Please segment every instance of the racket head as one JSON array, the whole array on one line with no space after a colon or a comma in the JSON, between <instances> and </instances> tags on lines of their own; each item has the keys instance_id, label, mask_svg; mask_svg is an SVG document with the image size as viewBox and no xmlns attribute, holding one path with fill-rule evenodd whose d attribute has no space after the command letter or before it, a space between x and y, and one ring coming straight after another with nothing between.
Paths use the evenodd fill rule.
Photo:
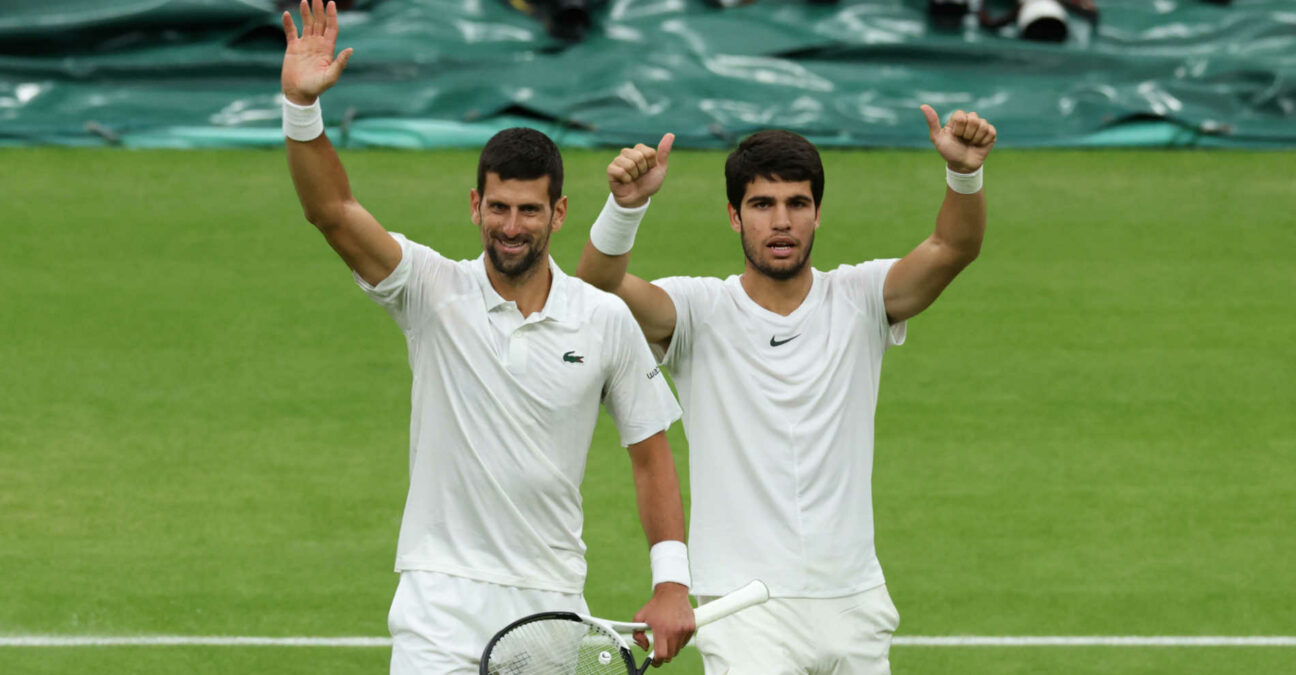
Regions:
<instances>
[{"instance_id":1,"label":"racket head","mask_svg":"<svg viewBox=\"0 0 1296 675\"><path fill-rule=\"evenodd\" d=\"M482 653L479 675L634 675L638 673L631 650L623 637L599 620L569 612L543 612L524 617L508 625L493 636Z\"/></svg>"}]
</instances>

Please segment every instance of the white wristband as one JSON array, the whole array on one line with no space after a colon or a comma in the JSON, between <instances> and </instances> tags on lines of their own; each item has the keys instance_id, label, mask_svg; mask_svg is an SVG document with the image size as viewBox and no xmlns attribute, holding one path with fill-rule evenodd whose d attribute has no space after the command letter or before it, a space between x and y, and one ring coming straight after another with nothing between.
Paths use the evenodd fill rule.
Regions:
<instances>
[{"instance_id":1,"label":"white wristband","mask_svg":"<svg viewBox=\"0 0 1296 675\"><path fill-rule=\"evenodd\" d=\"M606 255L613 256L625 254L632 249L637 229L646 211L651 200L640 207L626 208L617 204L613 196L609 195L608 200L590 230L589 239L595 248Z\"/></svg>"},{"instance_id":2,"label":"white wristband","mask_svg":"<svg viewBox=\"0 0 1296 675\"><path fill-rule=\"evenodd\" d=\"M956 192L963 194L974 194L982 189L983 185L983 166L971 173L963 173L955 172L947 166L947 185Z\"/></svg>"},{"instance_id":3,"label":"white wristband","mask_svg":"<svg viewBox=\"0 0 1296 675\"><path fill-rule=\"evenodd\" d=\"M283 132L286 137L295 141L306 142L313 140L324 133L324 129L320 104L318 98L310 106L303 106L295 104L284 97L283 104Z\"/></svg>"},{"instance_id":4,"label":"white wristband","mask_svg":"<svg viewBox=\"0 0 1296 675\"><path fill-rule=\"evenodd\" d=\"M691 586L691 579L686 545L682 541L669 540L659 542L650 548L650 562L652 573L652 584L654 588L660 583L669 582L679 583L687 587Z\"/></svg>"}]
</instances>

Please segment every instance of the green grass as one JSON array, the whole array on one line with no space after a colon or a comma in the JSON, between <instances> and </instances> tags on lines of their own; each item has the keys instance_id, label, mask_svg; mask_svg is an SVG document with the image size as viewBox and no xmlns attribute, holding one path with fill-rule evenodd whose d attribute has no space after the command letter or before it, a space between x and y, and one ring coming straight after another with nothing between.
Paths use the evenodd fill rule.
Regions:
<instances>
[{"instance_id":1,"label":"green grass","mask_svg":"<svg viewBox=\"0 0 1296 675\"><path fill-rule=\"evenodd\" d=\"M986 170L991 219L983 255L928 312L911 321L908 345L887 355L878 414L875 488L879 553L902 618L901 635L1296 635L1296 390L1295 155L1285 153L997 152ZM406 480L409 375L401 335L300 215L281 154L273 152L133 152L13 149L0 151L0 373L0 634L385 635L395 543ZM940 161L930 152L825 153L829 180L814 261L819 268L903 254L929 233L942 192ZM1296 662L1291 648L898 648L892 652L896 673L1284 673ZM466 213L474 153L345 153L356 194L384 224L457 258L481 250ZM0 673L209 673L384 672L385 649L175 648L0 648ZM639 237L631 269L645 276L738 273L742 257L723 215L722 153L679 153ZM610 617L630 615L646 597L648 557L634 510L628 463L605 419L596 435L585 483L590 608ZM605 192L602 173L610 152L567 152L570 221L554 239L554 257L571 272ZM671 434L683 470L687 449L678 425ZM672 672L701 673L694 651Z\"/></svg>"}]
</instances>

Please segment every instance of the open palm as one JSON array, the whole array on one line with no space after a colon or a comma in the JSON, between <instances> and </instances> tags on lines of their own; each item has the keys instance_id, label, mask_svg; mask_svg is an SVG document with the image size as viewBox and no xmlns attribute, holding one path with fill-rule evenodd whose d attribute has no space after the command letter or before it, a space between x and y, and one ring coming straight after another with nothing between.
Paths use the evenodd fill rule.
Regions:
<instances>
[{"instance_id":1,"label":"open palm","mask_svg":"<svg viewBox=\"0 0 1296 675\"><path fill-rule=\"evenodd\" d=\"M285 11L282 18L287 44L281 75L281 83L284 95L292 102L302 105L309 105L321 94L337 82L353 51L348 48L334 59L338 30L336 5L332 0L325 6L322 0L315 0L313 9L307 0L302 0L300 10L303 25L300 37L289 13Z\"/></svg>"}]
</instances>

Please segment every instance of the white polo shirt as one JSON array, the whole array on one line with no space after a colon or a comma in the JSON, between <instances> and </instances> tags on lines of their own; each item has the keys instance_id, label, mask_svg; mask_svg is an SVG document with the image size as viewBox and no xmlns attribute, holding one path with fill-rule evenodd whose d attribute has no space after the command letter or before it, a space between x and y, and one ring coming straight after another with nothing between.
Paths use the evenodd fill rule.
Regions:
<instances>
[{"instance_id":1,"label":"white polo shirt","mask_svg":"<svg viewBox=\"0 0 1296 675\"><path fill-rule=\"evenodd\" d=\"M454 261L394 233L403 253L397 268L375 287L356 276L357 283L396 320L406 338L412 375L410 443L410 483L397 549L396 570L427 570L505 585L573 593L582 593L586 569L580 485L601 400L616 423L623 446L637 443L668 427L681 414L631 313L621 300L562 273L551 259L552 284L544 308L524 319L514 303L496 294L486 275L484 259Z\"/></svg>"},{"instance_id":2,"label":"white polo shirt","mask_svg":"<svg viewBox=\"0 0 1296 675\"><path fill-rule=\"evenodd\" d=\"M871 494L874 418L883 352L904 340L905 324L888 325L881 289L893 260L877 260L824 272L815 269L810 293L796 310L785 318L759 306L746 294L737 275L727 279L674 277L654 281L670 295L678 315L674 335L662 361L672 374L684 411L684 426L690 445L691 501L690 544L694 594L722 595L756 578L765 581L773 596L822 598L848 595L885 583L874 549Z\"/></svg>"}]
</instances>

